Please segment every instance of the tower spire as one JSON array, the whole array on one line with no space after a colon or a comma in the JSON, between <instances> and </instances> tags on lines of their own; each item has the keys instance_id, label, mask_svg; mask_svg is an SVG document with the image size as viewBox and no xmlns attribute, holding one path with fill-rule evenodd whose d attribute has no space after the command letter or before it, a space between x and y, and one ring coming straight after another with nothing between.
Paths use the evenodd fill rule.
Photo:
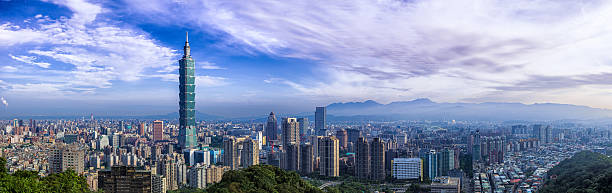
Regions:
<instances>
[{"instance_id":1,"label":"tower spire","mask_svg":"<svg viewBox=\"0 0 612 193\"><path fill-rule=\"evenodd\" d=\"M184 58L190 57L190 48L188 40L188 32L186 32L186 40L184 48Z\"/></svg>"}]
</instances>

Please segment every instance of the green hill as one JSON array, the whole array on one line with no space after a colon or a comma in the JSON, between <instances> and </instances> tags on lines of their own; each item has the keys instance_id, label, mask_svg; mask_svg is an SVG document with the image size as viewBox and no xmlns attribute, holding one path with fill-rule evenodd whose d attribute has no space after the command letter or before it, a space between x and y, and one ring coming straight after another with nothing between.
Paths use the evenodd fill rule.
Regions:
<instances>
[{"instance_id":1,"label":"green hill","mask_svg":"<svg viewBox=\"0 0 612 193\"><path fill-rule=\"evenodd\" d=\"M612 192L612 159L602 154L596 153L589 151L583 151L576 154L572 157L561 162L550 170L547 174L549 178L539 192L548 193L570 192L579 193ZM550 177L556 177L556 179L550 179Z\"/></svg>"},{"instance_id":2,"label":"green hill","mask_svg":"<svg viewBox=\"0 0 612 193\"><path fill-rule=\"evenodd\" d=\"M9 174L6 167L6 160L0 156L0 192L20 192L33 193L60 192L67 193L90 192L85 178L70 170L57 174L53 174L46 177L40 177L36 171L18 171L12 174Z\"/></svg>"},{"instance_id":3,"label":"green hill","mask_svg":"<svg viewBox=\"0 0 612 193\"><path fill-rule=\"evenodd\" d=\"M211 193L292 193L320 193L324 192L303 180L300 177L297 173L283 170L273 166L267 165L256 165L245 169L228 171L223 176L221 182L212 185L206 189L206 192Z\"/></svg>"}]
</instances>

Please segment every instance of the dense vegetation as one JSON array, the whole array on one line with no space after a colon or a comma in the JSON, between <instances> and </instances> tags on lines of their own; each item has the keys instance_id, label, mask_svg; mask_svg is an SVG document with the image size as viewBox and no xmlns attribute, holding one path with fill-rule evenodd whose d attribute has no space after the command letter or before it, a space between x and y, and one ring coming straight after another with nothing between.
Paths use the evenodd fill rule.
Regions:
<instances>
[{"instance_id":1,"label":"dense vegetation","mask_svg":"<svg viewBox=\"0 0 612 193\"><path fill-rule=\"evenodd\" d=\"M303 180L300 177L297 173L283 170L273 166L267 165L256 165L245 169L228 171L223 176L221 182L212 185L206 189L207 192L212 193L256 193L268 193L266 192L275 193L322 193L322 191Z\"/></svg>"},{"instance_id":2,"label":"dense vegetation","mask_svg":"<svg viewBox=\"0 0 612 193\"><path fill-rule=\"evenodd\" d=\"M612 192L612 159L602 154L588 151L583 151L574 155L572 158L564 160L554 167L547 173L550 178L556 176L556 179L547 180L540 191L544 193L570 192L579 193Z\"/></svg>"},{"instance_id":3,"label":"dense vegetation","mask_svg":"<svg viewBox=\"0 0 612 193\"><path fill-rule=\"evenodd\" d=\"M53 174L46 177L40 177L37 172L31 171L18 171L12 174L9 174L6 167L6 160L0 157L0 192L20 192L35 193L56 192L70 193L77 192L90 192L86 180L83 176L80 176L75 172L71 170L57 174Z\"/></svg>"}]
</instances>

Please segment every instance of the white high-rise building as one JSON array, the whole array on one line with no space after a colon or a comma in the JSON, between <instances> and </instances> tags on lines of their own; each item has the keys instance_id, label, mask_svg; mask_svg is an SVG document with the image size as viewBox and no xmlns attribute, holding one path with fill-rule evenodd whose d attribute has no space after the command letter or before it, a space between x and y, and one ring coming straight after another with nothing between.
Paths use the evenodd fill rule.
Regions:
<instances>
[{"instance_id":1,"label":"white high-rise building","mask_svg":"<svg viewBox=\"0 0 612 193\"><path fill-rule=\"evenodd\" d=\"M397 179L417 179L422 180L422 160L419 158L394 158L392 161L392 176Z\"/></svg>"},{"instance_id":2,"label":"white high-rise building","mask_svg":"<svg viewBox=\"0 0 612 193\"><path fill-rule=\"evenodd\" d=\"M189 176L188 174L189 180L189 187L194 188L204 189L206 186L206 166L199 164L197 164L197 165L189 169Z\"/></svg>"}]
</instances>

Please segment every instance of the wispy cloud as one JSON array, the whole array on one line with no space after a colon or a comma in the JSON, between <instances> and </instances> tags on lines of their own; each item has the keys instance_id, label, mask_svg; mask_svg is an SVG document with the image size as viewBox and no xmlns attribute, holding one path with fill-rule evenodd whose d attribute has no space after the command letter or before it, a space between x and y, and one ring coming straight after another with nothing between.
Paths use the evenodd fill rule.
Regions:
<instances>
[{"instance_id":1,"label":"wispy cloud","mask_svg":"<svg viewBox=\"0 0 612 193\"><path fill-rule=\"evenodd\" d=\"M164 2L154 1L145 7L132 6L133 11L153 17L162 16L164 20L187 25L200 24L201 29L228 35L227 44L241 45L262 54L315 60L319 62L323 77L317 77L318 82L284 81L286 85L308 94L346 100L373 98L384 101L401 100L409 98L429 97L438 100L460 101L464 99L484 97L501 90L515 88L537 76L560 80L558 85L539 85L538 89L551 90L588 84L611 84L607 81L564 81L564 79L599 74L612 73L612 63L608 52L612 47L612 1L554 1L550 0L532 1L528 0L504 1L470 0L466 1L425 0L407 1L394 0L372 1L289 1L267 0L243 2L213 1ZM514 100L527 100L540 92L529 92ZM563 93L569 95L581 95L579 90ZM179 16L172 14L181 9L185 14ZM602 105L583 100L582 104ZM141 5L138 1L133 1L134 5Z\"/></svg>"},{"instance_id":2,"label":"wispy cloud","mask_svg":"<svg viewBox=\"0 0 612 193\"><path fill-rule=\"evenodd\" d=\"M109 20L97 20L99 15L106 10L100 5L81 0L57 0L52 2L70 9L74 13L68 19L64 18L54 20L42 15L35 16L36 22L30 26L23 27L15 24L7 23L0 26L0 46L8 46L23 45L29 55L8 55L13 59L47 69L54 63L58 62L73 65L64 75L71 77L60 84L47 82L38 82L31 86L41 85L48 86L47 92L61 91L74 92L90 92L96 88L109 88L114 80L127 81L135 81L147 76L147 69L163 71L165 69L175 69L175 60L178 55L175 50L159 45L157 41L151 38L146 34L128 27L119 27L103 22ZM26 92L18 85L25 85L22 83L16 83L11 88L13 92ZM38 76L52 75L50 71L39 71ZM49 62L38 62L42 58ZM66 90L71 88L81 88L78 90ZM165 71L166 74L172 71ZM48 83L54 85L44 85Z\"/></svg>"},{"instance_id":3,"label":"wispy cloud","mask_svg":"<svg viewBox=\"0 0 612 193\"><path fill-rule=\"evenodd\" d=\"M15 60L29 64L35 65L40 67L43 68L49 68L49 67L51 64L44 62L35 62L36 59L38 59L34 56L15 56L11 54L9 54L10 57Z\"/></svg>"},{"instance_id":4,"label":"wispy cloud","mask_svg":"<svg viewBox=\"0 0 612 193\"><path fill-rule=\"evenodd\" d=\"M222 67L221 67L211 62L202 62L198 64L199 67L203 69L210 70L214 70L227 69Z\"/></svg>"}]
</instances>

